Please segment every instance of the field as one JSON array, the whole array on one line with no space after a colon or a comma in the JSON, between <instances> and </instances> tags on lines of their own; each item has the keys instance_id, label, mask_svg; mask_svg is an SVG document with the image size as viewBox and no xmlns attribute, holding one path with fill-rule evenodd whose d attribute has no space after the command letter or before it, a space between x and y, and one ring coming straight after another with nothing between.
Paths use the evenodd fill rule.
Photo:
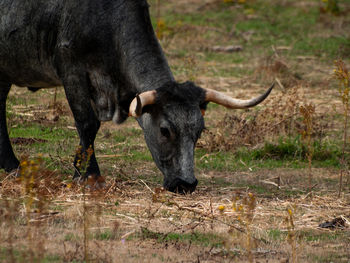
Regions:
<instances>
[{"instance_id":1,"label":"field","mask_svg":"<svg viewBox=\"0 0 350 263\"><path fill-rule=\"evenodd\" d=\"M154 26L174 75L179 82L190 80L205 88L216 89L236 98L248 98L260 94L275 82L275 88L265 102L250 110L230 110L210 103L205 116L206 129L197 144L195 173L199 183L195 193L183 195L175 194L162 190L162 175L155 165L144 140L142 131L135 119L129 118L124 124L103 123L96 139L95 151L106 186L98 189L72 182L73 160L79 141L71 112L61 87L33 92L13 85L7 103L7 116L9 133L14 149L24 168L22 180L0 170L0 262L350 262L350 150L346 123L350 74L344 68L350 69L350 0L312 0L297 1L249 0L194 0L162 1L150 0L149 4ZM328 220L328 227L319 227Z\"/></svg>"}]
</instances>

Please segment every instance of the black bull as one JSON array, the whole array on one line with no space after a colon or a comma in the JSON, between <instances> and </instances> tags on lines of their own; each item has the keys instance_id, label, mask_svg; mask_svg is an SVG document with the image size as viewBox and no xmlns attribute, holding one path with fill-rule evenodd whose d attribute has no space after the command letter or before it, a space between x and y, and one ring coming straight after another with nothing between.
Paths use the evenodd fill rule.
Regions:
<instances>
[{"instance_id":1,"label":"black bull","mask_svg":"<svg viewBox=\"0 0 350 263\"><path fill-rule=\"evenodd\" d=\"M267 97L272 87L265 94L251 100L235 100L215 91L202 89L189 82L180 84L176 83L152 28L146 0L0 0L0 168L10 171L18 168L19 162L14 153L9 140L6 123L6 99L12 83L33 90L55 86L64 86L65 93L74 117L83 153L93 144L101 121L112 120L116 123L121 123L130 115L136 117L144 132L145 139L155 162L164 175L164 187L170 191L191 192L196 188L197 181L194 175L194 151L195 145L204 127L202 112L210 101L232 108L246 108L258 104ZM94 152L86 171L86 176L101 176ZM76 155L74 163L76 169L74 177L80 176Z\"/></svg>"}]
</instances>

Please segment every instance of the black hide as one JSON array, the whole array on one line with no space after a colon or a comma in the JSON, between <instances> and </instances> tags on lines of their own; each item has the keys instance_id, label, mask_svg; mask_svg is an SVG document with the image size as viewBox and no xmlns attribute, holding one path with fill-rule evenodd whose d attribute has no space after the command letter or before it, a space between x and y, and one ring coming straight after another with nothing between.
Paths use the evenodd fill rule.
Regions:
<instances>
[{"instance_id":1,"label":"black hide","mask_svg":"<svg viewBox=\"0 0 350 263\"><path fill-rule=\"evenodd\" d=\"M167 189L174 191L193 191L197 183L193 173L193 153L195 144L203 128L203 120L199 108L204 100L204 91L190 83L179 85L175 83L167 62L156 38L150 20L147 1L142 0L0 0L0 168L10 171L18 167L19 163L13 152L8 136L5 117L5 103L11 84L28 87L32 90L63 85L70 106L73 113L80 139L80 144L84 154L89 146L93 147L96 134L102 121L112 120L117 123L123 122L127 117L130 102L137 94L147 90L158 89L157 104L144 108L145 112L138 120L144 131L146 140L156 163L165 176L164 184ZM86 175L100 175L98 164L93 153ZM75 176L80 176L80 169L76 166Z\"/></svg>"}]
</instances>

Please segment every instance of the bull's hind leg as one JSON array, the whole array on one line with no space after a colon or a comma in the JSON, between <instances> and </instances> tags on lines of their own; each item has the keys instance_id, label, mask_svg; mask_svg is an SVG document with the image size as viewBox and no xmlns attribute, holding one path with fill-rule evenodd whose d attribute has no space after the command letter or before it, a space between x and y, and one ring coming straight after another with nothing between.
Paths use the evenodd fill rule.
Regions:
<instances>
[{"instance_id":1,"label":"bull's hind leg","mask_svg":"<svg viewBox=\"0 0 350 263\"><path fill-rule=\"evenodd\" d=\"M11 84L6 84L0 83L0 169L5 169L6 172L9 172L18 168L19 164L18 160L15 156L9 139L6 120L6 101L8 94L10 90Z\"/></svg>"},{"instance_id":2,"label":"bull's hind leg","mask_svg":"<svg viewBox=\"0 0 350 263\"><path fill-rule=\"evenodd\" d=\"M71 109L73 114L80 139L80 148L76 154L74 162L75 171L74 178L75 179L82 177L85 179L89 176L94 176L97 180L100 175L100 171L98 165L95 155L94 148L94 141L97 133L100 126L100 122L97 118L91 106L90 98L90 94L88 93L88 89L83 78L79 80L77 76L75 76L65 83L65 92ZM89 164L85 164L87 160Z\"/></svg>"}]
</instances>

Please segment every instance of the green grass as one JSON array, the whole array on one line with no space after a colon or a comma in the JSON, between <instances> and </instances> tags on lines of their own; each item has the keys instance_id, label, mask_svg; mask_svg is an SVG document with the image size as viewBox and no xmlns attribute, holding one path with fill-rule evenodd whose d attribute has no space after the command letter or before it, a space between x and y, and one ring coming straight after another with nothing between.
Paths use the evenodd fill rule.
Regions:
<instances>
[{"instance_id":1,"label":"green grass","mask_svg":"<svg viewBox=\"0 0 350 263\"><path fill-rule=\"evenodd\" d=\"M309 242L326 242L330 243L335 242L338 240L349 238L349 235L341 231L323 232L311 230L300 230L297 232L297 236L300 242L304 241ZM269 230L268 231L268 235L272 240L277 241L281 241L286 239L288 233L286 231L282 231L279 229L271 229Z\"/></svg>"},{"instance_id":2,"label":"green grass","mask_svg":"<svg viewBox=\"0 0 350 263\"><path fill-rule=\"evenodd\" d=\"M307 163L304 161L296 159L287 160L269 159L254 159L248 149L242 150L239 152L219 152L206 156L206 151L198 148L196 156L196 167L201 170L205 170L226 171L228 172L253 170L254 172L258 169L266 168L270 169L275 168L295 168L293 169L305 168Z\"/></svg>"},{"instance_id":3,"label":"green grass","mask_svg":"<svg viewBox=\"0 0 350 263\"><path fill-rule=\"evenodd\" d=\"M252 158L257 160L260 159L292 160L307 160L307 156L308 150L307 146L302 140L300 135L296 137L286 137L284 138L280 137L277 143L272 143L266 142L262 148L255 150L251 151ZM338 167L339 165L339 159L341 154L340 147L335 144L325 143L315 140L312 144L313 153L312 158L313 161L327 162L333 166Z\"/></svg>"},{"instance_id":4,"label":"green grass","mask_svg":"<svg viewBox=\"0 0 350 263\"><path fill-rule=\"evenodd\" d=\"M73 163L73 157L79 144L79 138L75 130L69 130L59 125L44 125L37 123L23 123L11 128L9 134L11 138L24 138L37 139L40 141L28 144L22 143L13 144L14 151L18 158L22 158L22 156L29 156L30 159L40 154L44 155L43 159L46 167L53 170L59 169L61 172L67 168L61 166L61 160L68 160ZM69 168L73 168L70 165ZM48 157L49 155L53 157Z\"/></svg>"},{"instance_id":5,"label":"green grass","mask_svg":"<svg viewBox=\"0 0 350 263\"><path fill-rule=\"evenodd\" d=\"M139 180L143 180L143 181L152 183L159 186L160 185L162 185L163 181L163 175L159 173L154 176L153 176L149 174L142 174L137 176L137 177Z\"/></svg>"},{"instance_id":6,"label":"green grass","mask_svg":"<svg viewBox=\"0 0 350 263\"><path fill-rule=\"evenodd\" d=\"M282 231L279 229L269 229L267 233L269 238L274 241L284 241L286 238L288 233L286 231Z\"/></svg>"},{"instance_id":7,"label":"green grass","mask_svg":"<svg viewBox=\"0 0 350 263\"><path fill-rule=\"evenodd\" d=\"M42 257L34 256L36 255L31 255L30 251L24 247L20 249L18 248L12 250L12 252L7 248L2 247L1 249L0 247L0 262L11 262L10 258L10 254L12 254L14 262L39 262L43 263L56 262L62 262L62 258L58 255L46 255Z\"/></svg>"},{"instance_id":8,"label":"green grass","mask_svg":"<svg viewBox=\"0 0 350 263\"><path fill-rule=\"evenodd\" d=\"M228 54L224 53L210 52L206 52L204 57L206 62L214 61L231 64L234 63L240 63L244 62L245 58L241 53L230 53ZM247 70L246 72L248 72Z\"/></svg>"},{"instance_id":9,"label":"green grass","mask_svg":"<svg viewBox=\"0 0 350 263\"><path fill-rule=\"evenodd\" d=\"M265 143L264 146L256 149L251 149L244 147L240 148L235 152L219 152L208 154L205 149L196 149L196 166L197 170L212 170L226 172L248 171L261 169L288 168L298 169L307 167L306 148L300 137L292 138L281 138L275 143ZM73 160L73 157L68 160L68 156L73 156L79 140L76 131L58 127L51 125L41 125L37 123L24 123L12 128L10 134L10 138L18 137L44 139L47 142L40 142L25 146L27 153L36 154L43 153L41 154L49 153L53 156L60 156L65 158L69 162ZM117 133L113 133L111 137L106 139L101 136L95 141L98 143L103 142L108 143L117 144L116 148L108 147L102 150L96 149L97 154L120 154L120 156L108 160L100 159L100 164L109 166L110 162L121 162L144 164L154 167L151 154L146 146L141 147L137 146L139 137L142 137L142 130L133 128L127 128ZM315 141L314 146L314 153L312 163L313 167L328 167L339 168L339 164L340 148L336 144L322 143ZM66 170L61 165L51 158L44 158L46 166L52 169ZM145 175L143 178L157 184L162 182L162 177ZM14 145L15 152L22 152L24 146L20 145ZM214 109L218 106L209 104L211 108ZM217 182L217 186L228 182ZM256 189L258 193L263 192L263 190ZM137 149L132 149L134 145Z\"/></svg>"},{"instance_id":10,"label":"green grass","mask_svg":"<svg viewBox=\"0 0 350 263\"><path fill-rule=\"evenodd\" d=\"M141 232L129 237L129 240L136 238L147 239L151 239L155 240L160 243L167 242L191 243L201 246L208 247L222 247L225 240L224 238L216 234L212 233L202 233L198 232L188 233L177 233L171 232L166 234L162 233L154 232L146 228L141 228Z\"/></svg>"},{"instance_id":11,"label":"green grass","mask_svg":"<svg viewBox=\"0 0 350 263\"><path fill-rule=\"evenodd\" d=\"M350 39L346 37L337 37L333 36L326 38L318 37L300 40L295 43L293 47L293 53L296 55L314 55L320 57L325 56L330 57L335 59L338 57L343 57L346 51L350 50Z\"/></svg>"},{"instance_id":12,"label":"green grass","mask_svg":"<svg viewBox=\"0 0 350 263\"><path fill-rule=\"evenodd\" d=\"M77 234L69 233L64 236L64 241L76 241L80 240L79 236Z\"/></svg>"},{"instance_id":13,"label":"green grass","mask_svg":"<svg viewBox=\"0 0 350 263\"><path fill-rule=\"evenodd\" d=\"M243 52L231 54L223 54L204 51L204 60L231 63L249 63L251 59L262 54L271 53L271 46L289 46L290 50L286 56L292 60L297 56L314 56L328 62L345 55L350 51L350 37L348 33L334 30L333 22L340 21L343 17L337 17L330 14L320 14L319 5L297 6L290 3L282 3L274 1L268 1L258 0L245 5L218 3L203 10L194 10L190 12L183 12L183 10L174 10L170 8L167 12L162 11L162 18L168 28L176 28L187 25L195 26L201 28L216 28L220 31L204 30L200 33L192 32L191 34L199 34L203 42L198 44L205 47L207 42L219 45L227 45L238 44L243 46ZM188 48L180 45L171 53L188 54ZM190 34L188 31L183 32L176 29L173 33L175 37L181 38L185 34ZM244 40L241 35L249 31L254 33L248 42ZM219 72L224 76L245 76L237 72L232 73L224 72ZM155 8L151 9L153 16L153 24L156 29L155 14ZM233 30L234 36L229 37L229 33ZM151 6L156 6L155 1L151 1ZM252 16L247 16L248 12L252 12ZM163 2L161 6L167 5Z\"/></svg>"},{"instance_id":14,"label":"green grass","mask_svg":"<svg viewBox=\"0 0 350 263\"><path fill-rule=\"evenodd\" d=\"M12 95L10 91L10 95L8 97L7 102L7 106L10 110L12 107L12 105L26 105L35 104L37 103L36 99L36 95L30 96L30 94L29 92L25 92L25 96L20 96ZM23 91L26 89L22 90Z\"/></svg>"},{"instance_id":15,"label":"green grass","mask_svg":"<svg viewBox=\"0 0 350 263\"><path fill-rule=\"evenodd\" d=\"M149 161L149 162L153 161L152 157L150 153L147 148L147 151L134 150L130 151L130 155L128 155L122 156L122 159L130 161Z\"/></svg>"},{"instance_id":16,"label":"green grass","mask_svg":"<svg viewBox=\"0 0 350 263\"><path fill-rule=\"evenodd\" d=\"M350 238L349 234L344 233L344 231L325 232L321 232L309 230L310 231L304 230L302 231L298 231L298 238L305 241L310 242L322 242L333 243L345 238Z\"/></svg>"},{"instance_id":17,"label":"green grass","mask_svg":"<svg viewBox=\"0 0 350 263\"><path fill-rule=\"evenodd\" d=\"M199 169L223 171L235 171L268 168L282 168L282 167L298 169L307 167L307 147L299 135L296 137L282 137L275 143L266 142L262 147L255 149L251 149L246 147L242 147L233 152L234 151L222 152L214 152L208 155L205 149L196 149L196 164ZM312 161L313 167L325 167L340 168L339 160L341 153L340 148L337 144L323 143L316 141L313 144L314 151Z\"/></svg>"},{"instance_id":18,"label":"green grass","mask_svg":"<svg viewBox=\"0 0 350 263\"><path fill-rule=\"evenodd\" d=\"M215 10L209 10L205 12L201 12L185 13L187 12L178 13L171 11L163 16L166 25L173 27L180 24L188 24L197 26L214 27L219 28L223 28L230 31L231 27L230 26L233 20L235 15L229 9L223 9L218 12ZM155 28L156 24L155 19L153 17L153 25Z\"/></svg>"},{"instance_id":19,"label":"green grass","mask_svg":"<svg viewBox=\"0 0 350 263\"><path fill-rule=\"evenodd\" d=\"M77 139L78 137L77 132L73 130L64 129L59 127L55 125L44 125L37 123L32 123L30 124L19 124L15 127L11 127L9 130L9 134L10 138L20 137L29 138L33 138L42 139L54 142L57 141L69 138Z\"/></svg>"},{"instance_id":20,"label":"green grass","mask_svg":"<svg viewBox=\"0 0 350 263\"><path fill-rule=\"evenodd\" d=\"M113 233L110 229L106 229L108 230L101 231L94 234L93 233L93 238L97 240L114 240L118 237L116 237L116 233Z\"/></svg>"}]
</instances>

